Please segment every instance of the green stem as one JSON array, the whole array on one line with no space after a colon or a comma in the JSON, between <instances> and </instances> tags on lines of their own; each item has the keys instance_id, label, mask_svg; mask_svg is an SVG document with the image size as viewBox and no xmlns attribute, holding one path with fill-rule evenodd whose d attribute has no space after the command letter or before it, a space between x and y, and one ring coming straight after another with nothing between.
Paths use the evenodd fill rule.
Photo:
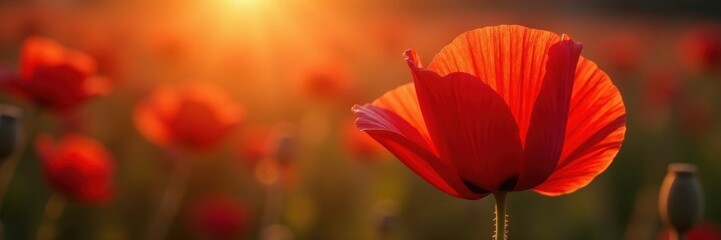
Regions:
<instances>
[{"instance_id":1,"label":"green stem","mask_svg":"<svg viewBox=\"0 0 721 240\"><path fill-rule=\"evenodd\" d=\"M63 212L66 203L64 198L57 193L53 193L48 200L45 207L44 215L36 236L36 240L50 240L55 238L56 228L57 222Z\"/></svg>"},{"instance_id":2,"label":"green stem","mask_svg":"<svg viewBox=\"0 0 721 240\"><path fill-rule=\"evenodd\" d=\"M507 219L506 210L505 212L506 204L506 198L507 192L495 192L494 195L496 201L496 205L495 216L496 214L495 223L496 227L493 240L504 240L508 239Z\"/></svg>"},{"instance_id":3,"label":"green stem","mask_svg":"<svg viewBox=\"0 0 721 240\"><path fill-rule=\"evenodd\" d=\"M173 160L177 162L174 171L162 197L160 204L156 210L155 214L151 217L146 234L144 239L149 240L155 240L166 239L168 231L173 220L176 216L183 199L192 170L190 161L184 156L184 152L172 152Z\"/></svg>"}]
</instances>

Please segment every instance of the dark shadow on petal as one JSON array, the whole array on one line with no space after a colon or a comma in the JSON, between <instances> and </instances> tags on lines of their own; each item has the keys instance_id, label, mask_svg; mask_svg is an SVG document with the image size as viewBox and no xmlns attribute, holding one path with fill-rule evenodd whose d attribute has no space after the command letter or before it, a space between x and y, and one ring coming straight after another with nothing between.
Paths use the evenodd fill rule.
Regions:
<instances>
[{"instance_id":1,"label":"dark shadow on petal","mask_svg":"<svg viewBox=\"0 0 721 240\"><path fill-rule=\"evenodd\" d=\"M466 187L472 192L476 194L482 194L480 195L489 194L492 192L479 187L471 182L468 181L464 179L462 179L463 182Z\"/></svg>"},{"instance_id":2,"label":"dark shadow on petal","mask_svg":"<svg viewBox=\"0 0 721 240\"><path fill-rule=\"evenodd\" d=\"M507 179L503 182L499 188L500 191L512 191L517 184L519 178L518 176L514 176L512 177Z\"/></svg>"},{"instance_id":3,"label":"dark shadow on petal","mask_svg":"<svg viewBox=\"0 0 721 240\"><path fill-rule=\"evenodd\" d=\"M563 39L549 48L545 74L539 94L535 101L524 148L524 159L518 182L514 189L518 191L532 188L540 184L552 174L561 156L564 144L576 68L582 47L570 39Z\"/></svg>"}]
</instances>

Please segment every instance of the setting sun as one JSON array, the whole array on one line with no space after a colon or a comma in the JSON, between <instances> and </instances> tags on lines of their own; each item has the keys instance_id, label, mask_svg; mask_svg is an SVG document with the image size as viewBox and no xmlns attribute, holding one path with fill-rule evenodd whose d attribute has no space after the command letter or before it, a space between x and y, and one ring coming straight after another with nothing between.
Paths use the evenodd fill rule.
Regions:
<instances>
[{"instance_id":1,"label":"setting sun","mask_svg":"<svg viewBox=\"0 0 721 240\"><path fill-rule=\"evenodd\" d=\"M221 1L227 2L229 6L233 7L246 8L256 8L261 6L265 4L267 1L263 0L223 0Z\"/></svg>"}]
</instances>

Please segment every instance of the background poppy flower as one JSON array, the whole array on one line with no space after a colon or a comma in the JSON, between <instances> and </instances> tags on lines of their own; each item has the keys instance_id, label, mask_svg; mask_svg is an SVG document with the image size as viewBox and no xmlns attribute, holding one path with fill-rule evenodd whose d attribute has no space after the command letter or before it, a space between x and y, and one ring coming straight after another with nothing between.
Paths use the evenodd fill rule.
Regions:
<instances>
[{"instance_id":1,"label":"background poppy flower","mask_svg":"<svg viewBox=\"0 0 721 240\"><path fill-rule=\"evenodd\" d=\"M37 37L30 37L24 41L21 51L19 73L17 77L6 79L3 83L9 91L29 99L39 106L49 108L58 112L75 109L90 98L107 92L110 88L108 80L102 77L94 76L96 69L95 61L85 54L75 50L65 48L53 40Z\"/></svg>"},{"instance_id":2,"label":"background poppy flower","mask_svg":"<svg viewBox=\"0 0 721 240\"><path fill-rule=\"evenodd\" d=\"M721 240L721 227L717 224L713 222L709 221L702 221L687 232L685 236L685 240ZM659 236L659 240L671 240L670 233L671 229L665 229Z\"/></svg>"},{"instance_id":3,"label":"background poppy flower","mask_svg":"<svg viewBox=\"0 0 721 240\"><path fill-rule=\"evenodd\" d=\"M699 70L704 71L716 69L721 65L721 29L717 26L709 24L707 25L700 25L689 29L680 37L678 48L678 52L681 62L693 70Z\"/></svg>"},{"instance_id":4,"label":"background poppy flower","mask_svg":"<svg viewBox=\"0 0 721 240\"><path fill-rule=\"evenodd\" d=\"M352 90L353 88L352 80L347 67L338 61L328 60L316 60L309 64L304 68L300 70L296 79L295 86L302 96L311 98L316 100L325 101L344 100L349 98L349 94L353 94Z\"/></svg>"},{"instance_id":5,"label":"background poppy flower","mask_svg":"<svg viewBox=\"0 0 721 240\"><path fill-rule=\"evenodd\" d=\"M423 68L419 58L412 49L404 53L415 81L388 92L370 104L354 107L358 127L382 144L412 170L439 189L453 196L469 199L477 199L492 193L532 189L542 194L552 196L570 193L586 185L609 165L621 146L625 131L625 109L620 94L607 75L592 62L580 56L581 46L566 36L519 26L495 26L470 31L462 34L435 56L428 68Z\"/></svg>"},{"instance_id":6,"label":"background poppy flower","mask_svg":"<svg viewBox=\"0 0 721 240\"><path fill-rule=\"evenodd\" d=\"M644 122L644 126L653 129L661 129L668 124L672 115L672 108L674 104L678 100L678 96L681 91L681 78L679 74L670 67L656 67L653 71L646 73L643 79L640 97L640 102L642 107L639 111L640 113L639 118Z\"/></svg>"},{"instance_id":7,"label":"background poppy flower","mask_svg":"<svg viewBox=\"0 0 721 240\"><path fill-rule=\"evenodd\" d=\"M240 160L249 166L253 166L261 160L272 156L273 149L277 135L271 126L262 124L258 124L245 128L239 140L239 145L236 149L236 155Z\"/></svg>"},{"instance_id":8,"label":"background poppy flower","mask_svg":"<svg viewBox=\"0 0 721 240\"><path fill-rule=\"evenodd\" d=\"M71 133L63 136L59 141L55 142L48 136L43 136L39 137L36 143L38 153L41 159L45 177L49 185L55 190L72 200L82 202L102 202L107 201L111 197L112 191L113 159L111 155L102 145L91 138L75 133Z\"/></svg>"},{"instance_id":9,"label":"background poppy flower","mask_svg":"<svg viewBox=\"0 0 721 240\"><path fill-rule=\"evenodd\" d=\"M223 194L218 194L203 198L192 204L189 209L188 220L190 226L203 236L213 239L237 239L249 226L249 218L246 206L237 199L231 196Z\"/></svg>"},{"instance_id":10,"label":"background poppy flower","mask_svg":"<svg viewBox=\"0 0 721 240\"><path fill-rule=\"evenodd\" d=\"M611 34L605 37L602 42L602 57L616 68L623 71L630 71L638 68L646 54L644 43L644 40L637 31L628 30L626 31L619 31Z\"/></svg>"},{"instance_id":11,"label":"background poppy flower","mask_svg":"<svg viewBox=\"0 0 721 240\"><path fill-rule=\"evenodd\" d=\"M226 93L211 85L194 83L176 88L158 88L152 92L150 96L136 105L134 119L136 126L142 135L155 144L166 147L170 146L186 148L194 150L208 150L218 145L223 138L242 120L242 111L239 105L232 101Z\"/></svg>"}]
</instances>

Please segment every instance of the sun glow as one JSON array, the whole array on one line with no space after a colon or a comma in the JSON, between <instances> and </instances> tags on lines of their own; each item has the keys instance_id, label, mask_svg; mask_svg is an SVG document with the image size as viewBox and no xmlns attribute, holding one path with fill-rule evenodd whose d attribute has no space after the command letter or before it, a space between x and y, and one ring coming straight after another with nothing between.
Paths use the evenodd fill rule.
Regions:
<instances>
[{"instance_id":1,"label":"sun glow","mask_svg":"<svg viewBox=\"0 0 721 240\"><path fill-rule=\"evenodd\" d=\"M263 0L222 0L225 1L230 7L241 8L257 8L262 6L267 1Z\"/></svg>"}]
</instances>

